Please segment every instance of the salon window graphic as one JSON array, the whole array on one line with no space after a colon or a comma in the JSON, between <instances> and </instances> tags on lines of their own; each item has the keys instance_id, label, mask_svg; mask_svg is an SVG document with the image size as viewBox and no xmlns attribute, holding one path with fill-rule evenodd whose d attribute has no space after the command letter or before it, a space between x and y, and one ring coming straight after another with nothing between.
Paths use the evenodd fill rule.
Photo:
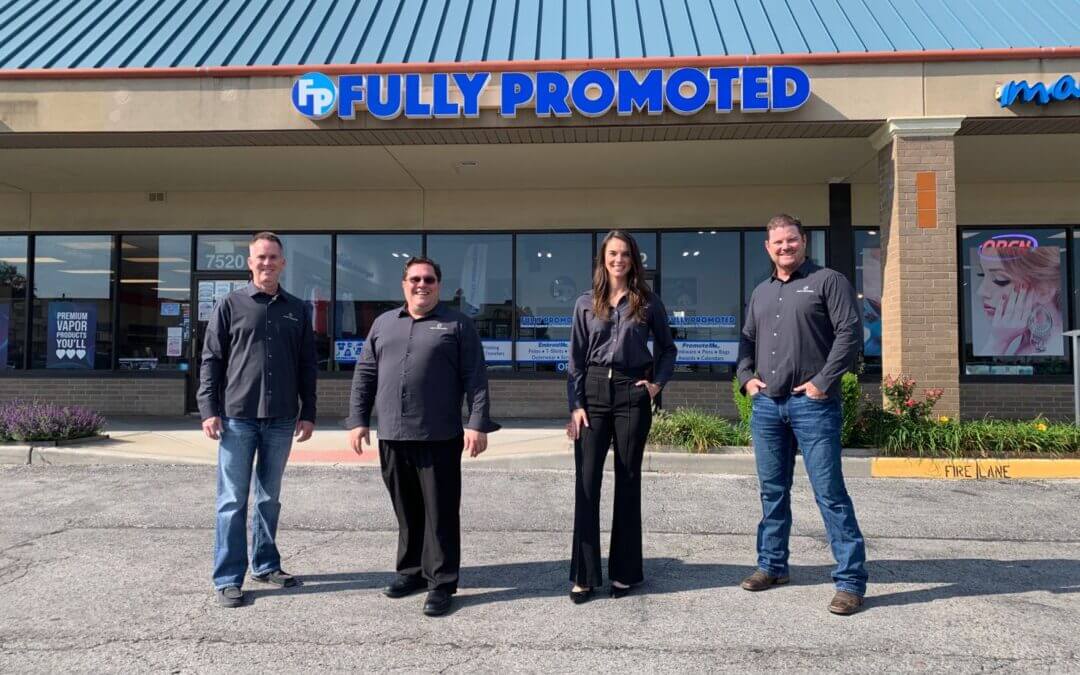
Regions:
<instances>
[{"instance_id":1,"label":"salon window graphic","mask_svg":"<svg viewBox=\"0 0 1080 675\"><path fill-rule=\"evenodd\" d=\"M965 234L966 283L970 313L970 342L974 356L1017 357L1063 356L1065 241L1057 241L1052 236L1037 236L1029 232L980 232Z\"/></svg>"}]
</instances>

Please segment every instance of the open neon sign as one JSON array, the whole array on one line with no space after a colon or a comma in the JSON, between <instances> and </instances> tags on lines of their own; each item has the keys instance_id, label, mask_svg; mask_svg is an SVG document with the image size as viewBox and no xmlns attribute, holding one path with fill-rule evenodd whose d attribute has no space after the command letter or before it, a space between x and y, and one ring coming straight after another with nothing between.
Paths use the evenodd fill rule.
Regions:
<instances>
[{"instance_id":1,"label":"open neon sign","mask_svg":"<svg viewBox=\"0 0 1080 675\"><path fill-rule=\"evenodd\" d=\"M1011 233L993 236L979 246L979 254L981 258L1014 259L1020 256L1022 251L1038 248L1039 244L1037 239L1030 235L1015 233ZM993 253L989 253L992 249Z\"/></svg>"}]
</instances>

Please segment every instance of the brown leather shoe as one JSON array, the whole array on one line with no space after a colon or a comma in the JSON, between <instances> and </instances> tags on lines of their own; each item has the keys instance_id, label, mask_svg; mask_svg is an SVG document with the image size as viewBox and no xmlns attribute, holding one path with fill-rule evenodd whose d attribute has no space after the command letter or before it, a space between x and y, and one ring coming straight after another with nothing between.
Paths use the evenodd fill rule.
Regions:
<instances>
[{"instance_id":1,"label":"brown leather shoe","mask_svg":"<svg viewBox=\"0 0 1080 675\"><path fill-rule=\"evenodd\" d=\"M846 591L837 591L829 605L828 610L833 613L839 615L850 615L859 611L864 602L862 597Z\"/></svg>"},{"instance_id":2,"label":"brown leather shoe","mask_svg":"<svg viewBox=\"0 0 1080 675\"><path fill-rule=\"evenodd\" d=\"M768 574L761 570L757 570L741 582L741 588L750 591L762 591L774 586L786 584L790 581L790 576L773 576Z\"/></svg>"}]
</instances>

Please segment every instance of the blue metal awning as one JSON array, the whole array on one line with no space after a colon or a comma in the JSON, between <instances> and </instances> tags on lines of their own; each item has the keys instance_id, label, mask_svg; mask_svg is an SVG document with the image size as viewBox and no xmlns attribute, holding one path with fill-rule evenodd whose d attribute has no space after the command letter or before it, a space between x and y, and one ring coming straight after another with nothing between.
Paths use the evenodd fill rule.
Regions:
<instances>
[{"instance_id":1,"label":"blue metal awning","mask_svg":"<svg viewBox=\"0 0 1080 675\"><path fill-rule=\"evenodd\" d=\"M166 68L485 61L516 61L791 54L867 53L1071 47L1080 46L1080 0L0 0L0 70L61 69Z\"/></svg>"}]
</instances>

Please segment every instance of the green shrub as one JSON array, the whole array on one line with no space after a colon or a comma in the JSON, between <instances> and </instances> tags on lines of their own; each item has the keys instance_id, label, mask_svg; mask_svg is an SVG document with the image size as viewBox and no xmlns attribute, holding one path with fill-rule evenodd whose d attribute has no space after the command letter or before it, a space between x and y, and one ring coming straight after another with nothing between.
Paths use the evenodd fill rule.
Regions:
<instances>
[{"instance_id":1,"label":"green shrub","mask_svg":"<svg viewBox=\"0 0 1080 675\"><path fill-rule=\"evenodd\" d=\"M702 453L713 447L735 445L748 445L750 441L747 427L742 424L734 425L718 416L694 409L679 409L672 412L661 411L654 415L649 440L653 444L680 446L691 452Z\"/></svg>"},{"instance_id":2,"label":"green shrub","mask_svg":"<svg viewBox=\"0 0 1080 675\"><path fill-rule=\"evenodd\" d=\"M878 445L888 455L977 458L1018 456L1036 454L1055 456L1080 453L1080 428L1072 424L1054 424L1041 419L1021 421L988 420L961 422L952 420L935 422L892 418L897 419Z\"/></svg>"},{"instance_id":3,"label":"green shrub","mask_svg":"<svg viewBox=\"0 0 1080 675\"><path fill-rule=\"evenodd\" d=\"M738 378L732 378L732 392L734 401L738 412L740 423L744 424L749 427L752 415L752 402L750 397L741 391L741 389Z\"/></svg>"}]
</instances>

